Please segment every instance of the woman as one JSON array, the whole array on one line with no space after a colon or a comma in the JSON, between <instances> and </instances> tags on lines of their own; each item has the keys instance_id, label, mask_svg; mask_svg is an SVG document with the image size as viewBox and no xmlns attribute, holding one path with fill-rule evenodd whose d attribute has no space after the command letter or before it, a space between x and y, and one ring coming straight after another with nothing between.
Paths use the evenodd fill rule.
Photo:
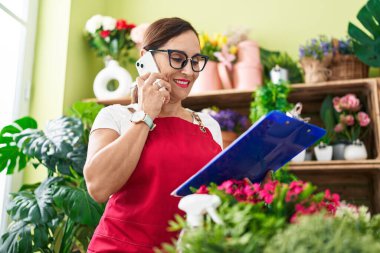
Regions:
<instances>
[{"instance_id":1,"label":"woman","mask_svg":"<svg viewBox=\"0 0 380 253\"><path fill-rule=\"evenodd\" d=\"M151 51L161 73L150 73L137 78L138 90L138 103L127 106L115 105L104 108L96 118L90 137L87 161L84 170L85 178L90 195L98 202L108 201L106 209L89 246L88 252L151 252L163 242L168 242L176 235L167 232L168 220L173 219L173 215L180 212L177 207L179 199L169 195L172 191L201 168L217 154L221 151L221 134L219 124L206 114L196 113L184 108L181 103L188 95L195 81L207 62L207 57L200 54L200 46L196 31L189 23L179 18L165 18L157 21L150 25L145 34L141 55Z\"/></svg>"}]
</instances>

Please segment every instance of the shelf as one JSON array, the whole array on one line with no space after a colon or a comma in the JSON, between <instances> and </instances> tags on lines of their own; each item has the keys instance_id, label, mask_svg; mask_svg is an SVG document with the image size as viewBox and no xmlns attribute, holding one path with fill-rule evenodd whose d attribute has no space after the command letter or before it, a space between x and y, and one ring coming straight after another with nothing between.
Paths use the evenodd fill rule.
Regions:
<instances>
[{"instance_id":1,"label":"shelf","mask_svg":"<svg viewBox=\"0 0 380 253\"><path fill-rule=\"evenodd\" d=\"M380 160L376 159L368 159L366 160L342 160L320 161L315 161L293 162L289 163L289 169L292 171L328 171L326 170L333 171L358 171L363 172L365 171L380 172Z\"/></svg>"},{"instance_id":2,"label":"shelf","mask_svg":"<svg viewBox=\"0 0 380 253\"><path fill-rule=\"evenodd\" d=\"M322 161L307 161L299 163L289 163L289 170L302 180L311 182L318 187L319 190L329 189L333 192L341 193L342 198L348 200L352 203L360 205L364 204L370 207L371 212L376 213L380 213L380 114L379 110L380 84L379 79L358 79L354 80L333 81L314 84L292 84L288 100L292 103L303 102L302 116L307 117L311 117L311 123L321 126L321 121L319 115L319 111L323 100L327 95L342 96L348 93L355 93L363 103L363 109L367 110L372 120L371 124L371 128L365 140L368 153L370 159L366 160L350 161L344 160ZM254 90L234 90L223 90L211 91L200 94L193 94L183 101L183 105L188 108L198 111L206 107L216 106L222 109L230 108L248 115L251 101ZM126 98L125 99L109 100L103 100L89 99L85 101L95 101L104 105L119 104L125 105L130 103L130 99Z\"/></svg>"}]
</instances>

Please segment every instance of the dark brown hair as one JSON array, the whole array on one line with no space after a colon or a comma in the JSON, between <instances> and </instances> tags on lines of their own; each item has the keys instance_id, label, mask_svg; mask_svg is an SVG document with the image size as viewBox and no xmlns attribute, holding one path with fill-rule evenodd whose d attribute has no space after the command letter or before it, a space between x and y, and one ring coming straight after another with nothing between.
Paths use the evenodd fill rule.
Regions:
<instances>
[{"instance_id":1,"label":"dark brown hair","mask_svg":"<svg viewBox=\"0 0 380 253\"><path fill-rule=\"evenodd\" d=\"M142 47L146 50L157 49L168 42L171 39L185 32L189 31L193 31L197 36L198 34L194 27L190 23L182 19L177 17L172 18L166 18L160 19L151 24L147 29L144 35L144 38L142 43Z\"/></svg>"},{"instance_id":2,"label":"dark brown hair","mask_svg":"<svg viewBox=\"0 0 380 253\"><path fill-rule=\"evenodd\" d=\"M190 23L180 18L176 17L166 18L160 19L156 21L149 26L145 32L142 44L142 48L146 50L158 49L165 44L171 39L185 32L189 31L193 31L197 36L198 34L194 27ZM137 103L138 93L137 89L137 85L132 89L131 96L132 98L131 103Z\"/></svg>"}]
</instances>

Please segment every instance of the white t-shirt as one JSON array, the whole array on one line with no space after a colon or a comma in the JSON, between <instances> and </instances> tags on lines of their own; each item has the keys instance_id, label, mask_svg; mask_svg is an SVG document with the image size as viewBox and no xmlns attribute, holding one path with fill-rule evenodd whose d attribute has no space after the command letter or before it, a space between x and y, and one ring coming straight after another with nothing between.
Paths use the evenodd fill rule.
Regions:
<instances>
[{"instance_id":1,"label":"white t-shirt","mask_svg":"<svg viewBox=\"0 0 380 253\"><path fill-rule=\"evenodd\" d=\"M126 132L129 127L133 124L130 120L132 114L129 108L137 109L137 104L133 104L125 106L119 104L115 104L104 108L100 111L95 120L92 127L91 132L97 129L104 128L111 129L115 131L120 135ZM205 113L197 112L205 127L209 129L214 139L221 147L223 150L221 131L219 124L209 115ZM198 122L193 118L193 124L198 124Z\"/></svg>"}]
</instances>

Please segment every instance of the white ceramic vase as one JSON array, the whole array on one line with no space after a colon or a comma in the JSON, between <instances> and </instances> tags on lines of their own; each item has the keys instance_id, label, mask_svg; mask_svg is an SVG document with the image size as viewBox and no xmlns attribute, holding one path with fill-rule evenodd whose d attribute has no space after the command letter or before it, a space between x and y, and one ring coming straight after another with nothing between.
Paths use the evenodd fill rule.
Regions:
<instances>
[{"instance_id":1,"label":"white ceramic vase","mask_svg":"<svg viewBox=\"0 0 380 253\"><path fill-rule=\"evenodd\" d=\"M118 62L109 58L105 61L106 67L99 72L95 78L93 86L94 93L97 99L101 100L114 99L118 99L125 98L129 96L132 85L132 78L130 74L127 70L120 66ZM118 87L114 90L109 90L107 86L112 79L118 81Z\"/></svg>"},{"instance_id":2,"label":"white ceramic vase","mask_svg":"<svg viewBox=\"0 0 380 253\"><path fill-rule=\"evenodd\" d=\"M330 145L319 145L315 147L314 148L314 152L317 160L320 161L328 161L332 160L333 152L333 147Z\"/></svg>"},{"instance_id":3,"label":"white ceramic vase","mask_svg":"<svg viewBox=\"0 0 380 253\"><path fill-rule=\"evenodd\" d=\"M346 147L344 153L344 158L347 160L360 160L367 159L368 156L366 148L363 142L359 140L355 140L354 142Z\"/></svg>"},{"instance_id":4,"label":"white ceramic vase","mask_svg":"<svg viewBox=\"0 0 380 253\"><path fill-rule=\"evenodd\" d=\"M304 150L294 157L291 161L294 162L301 162L305 161L306 151L306 149Z\"/></svg>"}]
</instances>

